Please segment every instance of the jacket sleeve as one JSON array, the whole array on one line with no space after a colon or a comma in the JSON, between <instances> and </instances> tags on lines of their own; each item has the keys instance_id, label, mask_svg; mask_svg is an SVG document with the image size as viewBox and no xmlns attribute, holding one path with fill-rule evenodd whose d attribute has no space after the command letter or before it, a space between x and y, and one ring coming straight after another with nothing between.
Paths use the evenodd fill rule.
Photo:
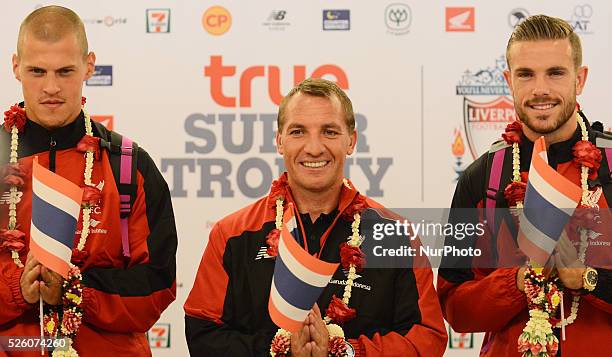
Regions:
<instances>
[{"instance_id":1,"label":"jacket sleeve","mask_svg":"<svg viewBox=\"0 0 612 357\"><path fill-rule=\"evenodd\" d=\"M371 339L362 334L358 339L348 341L355 347L355 356L425 356L429 357L442 356L446 348L447 336L441 310L433 283L433 274L427 257L418 255L413 259L413 268L399 270L394 291L393 300L395 304L395 325L393 331L385 334L376 333ZM411 246L418 250L420 245L420 240L416 239L411 242Z\"/></svg>"},{"instance_id":2,"label":"jacket sleeve","mask_svg":"<svg viewBox=\"0 0 612 357\"><path fill-rule=\"evenodd\" d=\"M609 269L612 265L612 250L611 246L612 238L612 207L612 202L608 202L607 197L602 194L599 203L600 207L609 207L607 208L600 208L599 213L599 226L593 229L600 234L595 240L601 245L593 245L587 253L587 261L585 264L594 268L598 274L598 281L595 289L592 293L584 295L582 298L586 299L595 307L609 314L612 314L612 270ZM612 181L606 184L612 186Z\"/></svg>"},{"instance_id":3,"label":"jacket sleeve","mask_svg":"<svg viewBox=\"0 0 612 357\"><path fill-rule=\"evenodd\" d=\"M163 310L175 299L176 287L175 279L176 273L176 261L177 237L170 195L167 184L150 157L144 150L140 149L138 159L137 194L128 223L131 256L125 267L117 268L90 267L84 270L83 275L84 292L83 297L84 321L92 325L109 331L122 333L133 332L146 332L158 319Z\"/></svg>"},{"instance_id":4,"label":"jacket sleeve","mask_svg":"<svg viewBox=\"0 0 612 357\"><path fill-rule=\"evenodd\" d=\"M496 248L493 252L491 240L492 235L488 225L484 225L484 234L458 239L452 236L447 237L445 244L461 248L472 247L480 249L483 253L482 257L444 258L438 272L437 289L444 316L455 331L464 332L496 331L502 328L523 310L527 308L527 301L524 294L517 287L516 276L523 257L518 250L507 225L502 222L495 243ZM466 170L459 180L453 199L449 220L451 224L462 223L483 224L483 211L480 209L485 185L487 155L485 154ZM493 256L497 256L497 261L494 266ZM504 267L495 269L498 265Z\"/></svg>"},{"instance_id":5,"label":"jacket sleeve","mask_svg":"<svg viewBox=\"0 0 612 357\"><path fill-rule=\"evenodd\" d=\"M585 295L584 298L588 301L594 306L609 314L612 314L612 271L608 269L600 268L596 268L598 275L598 282L594 291L590 294Z\"/></svg>"},{"instance_id":6,"label":"jacket sleeve","mask_svg":"<svg viewBox=\"0 0 612 357\"><path fill-rule=\"evenodd\" d=\"M191 291L184 306L187 343L191 356L218 356L222 355L235 356L268 356L273 333L260 332L253 334L233 328L222 320L223 311L226 304L231 304L228 288L229 277L224 262L231 260L231 252L226 252L226 245L227 239L221 230L221 226L217 223L213 227Z\"/></svg>"},{"instance_id":7,"label":"jacket sleeve","mask_svg":"<svg viewBox=\"0 0 612 357\"><path fill-rule=\"evenodd\" d=\"M487 275L475 275L474 279L460 283L453 283L446 280L443 276L438 275L438 293L443 310L444 316L455 331L460 332L473 332L498 331L510 322L518 313L527 308L527 302L525 296L516 285L516 275L519 268L510 268L498 269Z\"/></svg>"},{"instance_id":8,"label":"jacket sleeve","mask_svg":"<svg viewBox=\"0 0 612 357\"><path fill-rule=\"evenodd\" d=\"M34 305L28 304L24 299L21 290L20 281L23 268L18 268L11 258L10 252L2 251L0 259L2 274L0 277L0 303L2 307L0 310L0 326L5 324L19 317L26 311L32 308Z\"/></svg>"}]
</instances>

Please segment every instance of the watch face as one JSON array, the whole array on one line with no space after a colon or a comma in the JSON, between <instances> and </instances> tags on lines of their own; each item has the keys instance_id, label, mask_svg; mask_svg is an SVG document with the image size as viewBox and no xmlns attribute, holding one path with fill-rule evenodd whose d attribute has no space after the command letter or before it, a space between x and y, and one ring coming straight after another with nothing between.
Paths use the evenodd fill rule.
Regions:
<instances>
[{"instance_id":1,"label":"watch face","mask_svg":"<svg viewBox=\"0 0 612 357\"><path fill-rule=\"evenodd\" d=\"M594 286L597 282L597 272L593 270L589 270L586 276L588 283Z\"/></svg>"},{"instance_id":2,"label":"watch face","mask_svg":"<svg viewBox=\"0 0 612 357\"><path fill-rule=\"evenodd\" d=\"M355 355L355 351L353 346L347 340L346 343L346 356L349 357L354 357Z\"/></svg>"}]
</instances>

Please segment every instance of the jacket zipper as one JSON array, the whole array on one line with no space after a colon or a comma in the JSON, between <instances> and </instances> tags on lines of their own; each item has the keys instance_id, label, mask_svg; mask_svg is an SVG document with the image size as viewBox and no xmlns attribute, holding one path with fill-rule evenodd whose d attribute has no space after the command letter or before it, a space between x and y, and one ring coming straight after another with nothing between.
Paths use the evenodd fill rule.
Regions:
<instances>
[{"instance_id":1,"label":"jacket zipper","mask_svg":"<svg viewBox=\"0 0 612 357\"><path fill-rule=\"evenodd\" d=\"M53 172L55 172L55 167L56 167L55 163L56 151L56 141L51 136L50 140L49 159L49 170Z\"/></svg>"}]
</instances>

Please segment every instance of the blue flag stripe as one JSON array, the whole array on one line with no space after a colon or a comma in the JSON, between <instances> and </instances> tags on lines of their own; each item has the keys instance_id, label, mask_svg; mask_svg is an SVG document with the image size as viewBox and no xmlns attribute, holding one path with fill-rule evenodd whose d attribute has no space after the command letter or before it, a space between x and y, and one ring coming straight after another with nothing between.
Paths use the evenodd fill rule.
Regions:
<instances>
[{"instance_id":1,"label":"blue flag stripe","mask_svg":"<svg viewBox=\"0 0 612 357\"><path fill-rule=\"evenodd\" d=\"M41 232L58 241L70 249L72 249L75 235L75 229L77 222L74 217L60 209L48 203L40 198L33 192L32 197L32 224Z\"/></svg>"},{"instance_id":2,"label":"blue flag stripe","mask_svg":"<svg viewBox=\"0 0 612 357\"><path fill-rule=\"evenodd\" d=\"M532 224L525 216L524 218L524 211L520 217L520 230L525 237L531 237L530 242L542 250L550 254L556 246L557 240L554 239L545 235L535 227Z\"/></svg>"},{"instance_id":3,"label":"blue flag stripe","mask_svg":"<svg viewBox=\"0 0 612 357\"><path fill-rule=\"evenodd\" d=\"M525 201L528 202L528 207L524 208L525 217L529 220L532 225L544 234L553 239L558 240L570 217L565 211L553 205L539 194L540 193L528 182L526 193L526 197Z\"/></svg>"},{"instance_id":4,"label":"blue flag stripe","mask_svg":"<svg viewBox=\"0 0 612 357\"><path fill-rule=\"evenodd\" d=\"M39 247L43 247L49 253L65 261L66 264L70 263L72 251L70 247L67 247L62 243L54 239L39 231L35 225L32 224L30 234L31 232L31 241L35 241Z\"/></svg>"},{"instance_id":5,"label":"blue flag stripe","mask_svg":"<svg viewBox=\"0 0 612 357\"><path fill-rule=\"evenodd\" d=\"M274 275L274 283L280 296L290 304L302 310L309 310L312 308L313 302L317 300L323 289L306 283L294 275L287 267L283 261L280 255L276 259Z\"/></svg>"}]
</instances>

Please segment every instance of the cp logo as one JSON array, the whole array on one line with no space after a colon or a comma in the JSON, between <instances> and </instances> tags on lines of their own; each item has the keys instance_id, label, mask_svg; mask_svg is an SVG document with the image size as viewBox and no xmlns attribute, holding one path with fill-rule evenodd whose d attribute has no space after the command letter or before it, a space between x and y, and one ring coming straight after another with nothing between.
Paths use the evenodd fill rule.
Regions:
<instances>
[{"instance_id":1,"label":"cp logo","mask_svg":"<svg viewBox=\"0 0 612 357\"><path fill-rule=\"evenodd\" d=\"M205 11L202 18L202 23L205 30L212 35L218 36L223 34L227 32L231 27L232 21L231 15L229 11L223 7L219 6L212 6Z\"/></svg>"}]
</instances>

